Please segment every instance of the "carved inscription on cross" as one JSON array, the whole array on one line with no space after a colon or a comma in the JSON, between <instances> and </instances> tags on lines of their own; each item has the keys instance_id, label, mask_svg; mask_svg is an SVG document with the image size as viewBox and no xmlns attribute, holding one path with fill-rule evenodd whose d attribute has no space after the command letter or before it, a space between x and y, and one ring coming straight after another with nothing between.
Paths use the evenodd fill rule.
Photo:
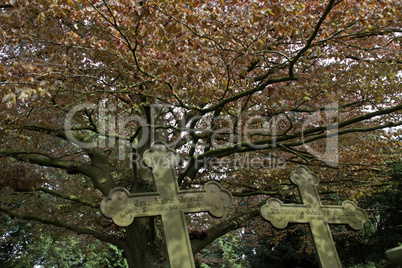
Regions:
<instances>
[{"instance_id":1,"label":"carved inscription on cross","mask_svg":"<svg viewBox=\"0 0 402 268\"><path fill-rule=\"evenodd\" d=\"M125 188L114 188L110 193L108 197L101 202L101 210L105 216L112 218L115 223L120 226L127 226L131 224L135 217L147 217L160 215L162 221L169 257L170 267L195 267L193 257L186 221L184 213L197 212L204 212L208 211L213 217L221 217L225 215L228 209L232 204L233 198L230 192L222 188L218 182L209 182L205 184L204 189L200 190L179 190L178 183L175 175L174 166L178 164L178 157L175 152L167 149L165 145L155 145L144 153L144 160L148 166L152 169L156 190L158 192L148 193L142 193L130 194Z\"/></svg>"},{"instance_id":2,"label":"carved inscription on cross","mask_svg":"<svg viewBox=\"0 0 402 268\"><path fill-rule=\"evenodd\" d=\"M344 201L341 206L334 206L322 205L316 187L319 183L318 177L307 168L303 166L298 166L290 175L291 181L297 185L303 204L284 204L279 200L275 198L268 199L266 204L261 207L261 215L275 227L281 229L286 227L289 222L296 223L309 223L314 242L320 261L321 267L330 268L342 267L335 246L330 229L329 224L347 224L351 227L356 230L362 229L364 224L368 219L367 214L350 201Z\"/></svg>"}]
</instances>

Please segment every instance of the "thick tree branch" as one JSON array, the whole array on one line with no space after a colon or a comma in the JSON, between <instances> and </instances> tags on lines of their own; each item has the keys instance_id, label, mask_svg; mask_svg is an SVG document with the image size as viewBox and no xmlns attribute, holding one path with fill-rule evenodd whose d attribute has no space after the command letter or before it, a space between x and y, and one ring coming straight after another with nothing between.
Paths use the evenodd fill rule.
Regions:
<instances>
[{"instance_id":1,"label":"thick tree branch","mask_svg":"<svg viewBox=\"0 0 402 268\"><path fill-rule=\"evenodd\" d=\"M41 191L48 194L64 199L77 202L91 207L97 209L99 209L99 204L94 202L89 201L77 196L68 194L64 194L44 187L38 187L40 188L36 188L35 191Z\"/></svg>"},{"instance_id":2,"label":"thick tree branch","mask_svg":"<svg viewBox=\"0 0 402 268\"><path fill-rule=\"evenodd\" d=\"M24 124L23 128L27 130L35 131L40 133L44 133L50 135L54 135L52 136L58 137L62 139L67 140L67 138L65 134L65 130L63 128L59 127L55 127L45 126L47 127L37 124L34 123Z\"/></svg>"},{"instance_id":3,"label":"thick tree branch","mask_svg":"<svg viewBox=\"0 0 402 268\"><path fill-rule=\"evenodd\" d=\"M66 169L72 166L80 166L85 164L76 161L68 160L61 160L40 152L26 151L16 151L4 150L0 150L0 156L12 157L13 158L20 161L28 162L43 166L58 168L62 169Z\"/></svg>"},{"instance_id":4,"label":"thick tree branch","mask_svg":"<svg viewBox=\"0 0 402 268\"><path fill-rule=\"evenodd\" d=\"M233 230L246 226L248 221L255 217L257 217L260 213L260 209L262 205L266 203L266 201L264 201L259 204L249 208L240 213L237 214L231 218L212 227L206 231L207 235L205 239L195 238L191 240L192 249L194 254L198 252L214 241L214 240L223 235Z\"/></svg>"},{"instance_id":5,"label":"thick tree branch","mask_svg":"<svg viewBox=\"0 0 402 268\"><path fill-rule=\"evenodd\" d=\"M338 128L342 128L349 125L362 121L373 118L374 117L383 115L390 114L397 111L402 110L402 104L400 104L393 107L388 108L379 110L371 113L368 113L364 115L349 119L338 124Z\"/></svg>"},{"instance_id":6,"label":"thick tree branch","mask_svg":"<svg viewBox=\"0 0 402 268\"><path fill-rule=\"evenodd\" d=\"M80 173L89 177L91 180L95 188L100 190L106 197L114 186L114 183L111 177L110 172L107 171L108 167L104 168L107 163L105 163L105 157L95 152L91 155L92 164L87 164L69 160L63 160L46 155L46 157L41 157L36 155L45 155L42 153L28 152L20 151L0 150L0 156L8 156L20 161L32 163L37 165L57 168L64 169L71 173Z\"/></svg>"},{"instance_id":7,"label":"thick tree branch","mask_svg":"<svg viewBox=\"0 0 402 268\"><path fill-rule=\"evenodd\" d=\"M64 128L58 127L59 128L53 127L45 126L33 123L30 123L23 126L24 129L37 132L55 136L56 137L69 141L73 143L75 142L70 140L66 136L65 132L66 132ZM112 138L120 140L125 140L130 141L130 138L116 134L100 133L97 128L91 127L76 127L69 130L73 132L73 134L72 134L76 140L82 140L80 141L87 140L89 143L90 141L84 137L85 135L81 133L76 132L78 131L89 131L97 134L100 136L108 138Z\"/></svg>"},{"instance_id":8,"label":"thick tree branch","mask_svg":"<svg viewBox=\"0 0 402 268\"><path fill-rule=\"evenodd\" d=\"M327 124L319 127L314 127L288 135L282 135L275 138L271 138L254 141L250 141L242 142L218 149L209 151L199 155L193 156L195 159L194 163L203 163L203 159L214 157L223 157L235 153L261 150L262 149L267 149L274 148L281 144L287 147L298 146L320 139L331 137L326 133L323 132L328 128ZM340 129L350 125L370 119L377 116L385 115L402 110L402 104L390 108L384 109L349 119L339 123L338 126L339 131L330 135L342 135L355 132L367 132L390 127L394 127L402 124L402 122L389 122L385 124L365 128L345 129ZM301 137L306 137L302 140L290 141ZM318 135L310 136L318 133L324 133Z\"/></svg>"},{"instance_id":9,"label":"thick tree branch","mask_svg":"<svg viewBox=\"0 0 402 268\"><path fill-rule=\"evenodd\" d=\"M85 227L81 227L55 220L45 218L38 216L22 214L17 213L5 208L0 207L0 211L10 215L10 216L25 220L30 220L39 222L70 230L74 232L79 235L83 234L90 235L102 241L114 244L121 247L123 245L124 241L118 238L110 236L105 235L91 228Z\"/></svg>"},{"instance_id":10,"label":"thick tree branch","mask_svg":"<svg viewBox=\"0 0 402 268\"><path fill-rule=\"evenodd\" d=\"M280 195L280 193L278 192L271 192L267 191L257 190L258 191L254 191L238 192L232 192L232 195L238 197L246 197L260 195L264 195L273 196Z\"/></svg>"},{"instance_id":11,"label":"thick tree branch","mask_svg":"<svg viewBox=\"0 0 402 268\"><path fill-rule=\"evenodd\" d=\"M2 4L1 3L0 8L14 8L15 6L11 4Z\"/></svg>"},{"instance_id":12,"label":"thick tree branch","mask_svg":"<svg viewBox=\"0 0 402 268\"><path fill-rule=\"evenodd\" d=\"M249 90L247 90L231 97L229 97L223 100L215 105L211 106L212 107L202 109L201 112L205 114L206 113L215 111L215 110L223 108L226 104L230 103L242 98L263 90L269 85L274 84L296 80L297 79L292 76L283 76L285 77L271 78L269 79L265 82Z\"/></svg>"},{"instance_id":13,"label":"thick tree branch","mask_svg":"<svg viewBox=\"0 0 402 268\"><path fill-rule=\"evenodd\" d=\"M114 186L114 184L111 174L109 162L107 158L101 150L96 146L83 146L85 144L94 142L93 139L82 133L75 132L79 130L88 130L86 127L74 128L67 131L71 131L72 138L67 136L65 129L60 127L49 127L31 123L25 125L24 128L28 130L36 131L50 135L53 135L76 145L86 147L81 149L84 150L91 159L91 165L75 162L58 160L54 158L50 157L46 159L31 156L28 162L30 162L44 166L48 166L65 169L73 167L78 173L86 175L91 178L94 184L95 188L99 189L106 196ZM9 152L21 160L25 160L21 156L22 153ZM89 130L93 131L95 130L91 129Z\"/></svg>"},{"instance_id":14,"label":"thick tree branch","mask_svg":"<svg viewBox=\"0 0 402 268\"><path fill-rule=\"evenodd\" d=\"M330 138L334 136L339 136L351 133L356 133L369 132L381 129L400 126L402 125L402 122L398 122L396 123L392 122L388 122L388 123L365 128L351 128L328 134L322 134L310 137L300 141L294 142L284 143L281 145L288 147L299 146L305 144L311 143L311 142L325 138Z\"/></svg>"}]
</instances>

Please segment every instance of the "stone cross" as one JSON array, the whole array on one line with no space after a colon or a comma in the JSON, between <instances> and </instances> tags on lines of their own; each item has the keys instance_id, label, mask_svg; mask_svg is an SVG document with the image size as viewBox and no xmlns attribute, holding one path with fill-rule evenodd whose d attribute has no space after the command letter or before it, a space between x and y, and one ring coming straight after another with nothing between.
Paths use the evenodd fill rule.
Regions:
<instances>
[{"instance_id":1,"label":"stone cross","mask_svg":"<svg viewBox=\"0 0 402 268\"><path fill-rule=\"evenodd\" d=\"M341 206L336 206L322 205L320 199L316 186L320 183L318 177L307 168L303 166L298 166L290 175L291 181L298 186L299 191L303 204L284 204L279 200L275 198L271 198L267 200L266 204L261 207L261 215L275 227L281 229L286 227L289 222L296 223L309 223L313 239L318 255L320 261L321 267L326 268L342 268L330 230L329 224L347 224L351 227L356 230L362 229L364 224L368 219L367 214L350 201L344 201Z\"/></svg>"},{"instance_id":2,"label":"stone cross","mask_svg":"<svg viewBox=\"0 0 402 268\"><path fill-rule=\"evenodd\" d=\"M164 145L155 145L145 152L143 158L146 165L152 169L156 190L156 192L131 194L124 188L116 188L112 189L108 197L101 202L101 210L105 216L112 218L115 224L122 226L127 226L131 224L135 217L147 217L160 215L164 231L169 257L170 265L172 268L179 267L195 267L193 257L188 231L187 225L184 213L197 212L204 212L208 211L213 217L221 217L225 215L228 209L232 204L233 198L230 192L222 188L218 182L207 182L203 189L195 190L180 190L178 184L175 174L174 168L178 163L178 156L175 152L170 150Z\"/></svg>"}]
</instances>

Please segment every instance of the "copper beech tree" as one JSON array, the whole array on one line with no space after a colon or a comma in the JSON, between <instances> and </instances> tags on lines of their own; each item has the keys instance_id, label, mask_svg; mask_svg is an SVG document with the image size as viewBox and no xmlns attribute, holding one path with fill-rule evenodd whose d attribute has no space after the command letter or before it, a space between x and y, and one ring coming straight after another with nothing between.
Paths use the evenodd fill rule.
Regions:
<instances>
[{"instance_id":1,"label":"copper beech tree","mask_svg":"<svg viewBox=\"0 0 402 268\"><path fill-rule=\"evenodd\" d=\"M200 188L206 181L217 180L235 196L234 206L226 217L216 220L205 214L188 216L193 252L197 253L219 237L231 231L245 226L249 220L259 216L259 208L267 198L274 196L283 200L297 193L297 188L289 184L288 175L295 165L304 164L320 175L319 193L335 204L346 199L355 200L364 195L369 195L387 185L387 178L381 174L387 161L396 161L401 144L400 133L402 103L400 90L402 62L402 1L391 1L264 1L132 0L13 0L0 2L0 112L1 212L19 218L59 227L116 245L123 250L130 267L149 267L166 262L167 257L159 218L138 218L127 228L118 227L100 213L99 204L112 188L119 186L127 188L133 193L154 191L152 174L142 161L142 154L153 142L162 141L182 157L176 171L181 189Z\"/></svg>"}]
</instances>

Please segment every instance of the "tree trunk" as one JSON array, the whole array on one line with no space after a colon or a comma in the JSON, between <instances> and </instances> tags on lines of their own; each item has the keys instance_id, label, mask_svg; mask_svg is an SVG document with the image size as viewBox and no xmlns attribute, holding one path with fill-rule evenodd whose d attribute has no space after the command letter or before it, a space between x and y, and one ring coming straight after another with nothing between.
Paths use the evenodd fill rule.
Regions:
<instances>
[{"instance_id":1,"label":"tree trunk","mask_svg":"<svg viewBox=\"0 0 402 268\"><path fill-rule=\"evenodd\" d=\"M148 268L152 267L165 268L170 268L169 261L162 225L159 217L147 217L143 218L135 218L133 223L126 228L126 241L124 251L130 268ZM154 105L151 107L147 106L143 106L143 114L150 126L142 130L138 135L138 139L141 143L137 144L138 148L132 150L135 156L133 178L133 183L131 191L134 193L155 192L154 182L151 169L145 166L143 162L143 153L148 149L155 140L160 141L167 141L167 131L163 129L156 132L152 125L163 119L161 115L164 111L164 105ZM141 100L142 104L146 100ZM164 124L162 121L160 124Z\"/></svg>"},{"instance_id":2,"label":"tree trunk","mask_svg":"<svg viewBox=\"0 0 402 268\"><path fill-rule=\"evenodd\" d=\"M149 217L147 218L137 218L126 230L126 245L123 249L130 268L141 268L160 267L162 268L169 267L168 256L166 248L166 244L158 222L160 220L156 217Z\"/></svg>"}]
</instances>

